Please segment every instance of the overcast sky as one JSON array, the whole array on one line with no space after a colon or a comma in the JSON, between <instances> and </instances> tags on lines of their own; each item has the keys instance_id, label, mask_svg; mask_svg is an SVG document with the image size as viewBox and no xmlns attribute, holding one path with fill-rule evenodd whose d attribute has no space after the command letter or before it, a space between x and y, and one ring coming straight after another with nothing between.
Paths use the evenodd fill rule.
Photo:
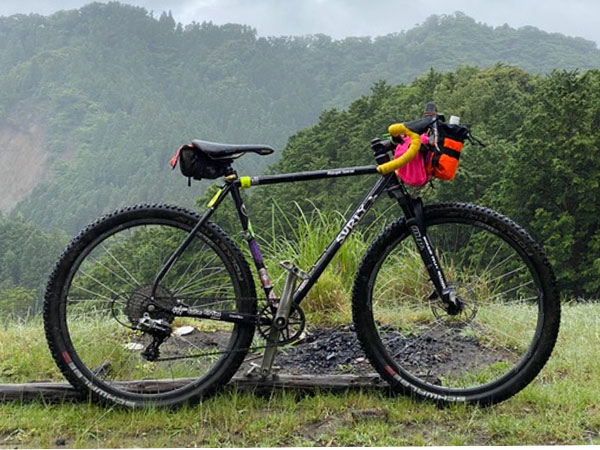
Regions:
<instances>
[{"instance_id":1,"label":"overcast sky","mask_svg":"<svg viewBox=\"0 0 600 450\"><path fill-rule=\"evenodd\" d=\"M600 1L594 0L497 0L428 0L424 1L408 0L170 0L127 0L122 2L145 7L157 15L170 9L176 21L184 23L210 21L217 24L233 22L250 25L255 28L260 36L285 35L300 35L322 33L338 38L349 36L377 36L408 29L423 21L432 14L449 14L460 10L480 22L495 26L506 23L515 28L531 25L549 32L558 32L571 36L578 36L595 41L600 48ZM91 2L82 0L0 0L0 15L35 12L46 15L61 9L74 9Z\"/></svg>"}]
</instances>

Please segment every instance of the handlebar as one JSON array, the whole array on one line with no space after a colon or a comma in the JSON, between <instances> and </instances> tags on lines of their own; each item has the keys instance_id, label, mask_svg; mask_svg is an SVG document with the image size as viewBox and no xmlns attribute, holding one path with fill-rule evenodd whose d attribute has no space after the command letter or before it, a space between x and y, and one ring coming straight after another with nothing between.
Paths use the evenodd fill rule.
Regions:
<instances>
[{"instance_id":1,"label":"handlebar","mask_svg":"<svg viewBox=\"0 0 600 450\"><path fill-rule=\"evenodd\" d=\"M420 119L415 120L407 123L398 123L390 125L388 129L389 134L394 138L404 135L410 138L411 142L410 146L404 154L398 158L377 166L377 171L382 175L388 174L409 163L417 154L420 149L421 143L420 135L427 131L431 127L436 127L436 121L438 116L437 111L437 106L432 101L426 104L424 116Z\"/></svg>"},{"instance_id":2,"label":"handlebar","mask_svg":"<svg viewBox=\"0 0 600 450\"><path fill-rule=\"evenodd\" d=\"M421 144L420 135L409 128L403 123L392 124L388 129L388 131L392 137L396 138L401 135L405 135L410 138L411 142L410 146L404 154L398 158L383 164L377 166L377 171L383 175L390 173L407 164L416 156L420 148Z\"/></svg>"}]
</instances>

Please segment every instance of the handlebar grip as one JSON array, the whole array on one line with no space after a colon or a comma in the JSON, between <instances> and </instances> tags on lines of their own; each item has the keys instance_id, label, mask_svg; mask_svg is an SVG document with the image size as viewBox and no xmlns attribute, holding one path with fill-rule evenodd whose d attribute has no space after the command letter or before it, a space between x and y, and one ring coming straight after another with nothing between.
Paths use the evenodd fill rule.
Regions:
<instances>
[{"instance_id":1,"label":"handlebar grip","mask_svg":"<svg viewBox=\"0 0 600 450\"><path fill-rule=\"evenodd\" d=\"M421 144L420 136L418 134L407 127L402 123L392 124L388 129L388 131L393 137L397 137L400 135L405 135L409 137L412 142L406 152L398 158L384 164L377 166L377 171L383 175L390 173L407 164L416 156L420 148Z\"/></svg>"}]
</instances>

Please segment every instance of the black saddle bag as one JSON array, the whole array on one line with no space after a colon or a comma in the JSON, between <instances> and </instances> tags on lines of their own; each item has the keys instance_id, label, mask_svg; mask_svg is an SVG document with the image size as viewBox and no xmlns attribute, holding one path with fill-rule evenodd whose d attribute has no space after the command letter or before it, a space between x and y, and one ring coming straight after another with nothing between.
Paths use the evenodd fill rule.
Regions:
<instances>
[{"instance_id":1,"label":"black saddle bag","mask_svg":"<svg viewBox=\"0 0 600 450\"><path fill-rule=\"evenodd\" d=\"M201 179L215 179L225 175L227 167L231 164L231 159L223 159L215 160L210 158L203 152L194 146L188 145L184 145L177 151L176 155L172 158L170 163L173 170L179 161L181 173L188 178Z\"/></svg>"}]
</instances>

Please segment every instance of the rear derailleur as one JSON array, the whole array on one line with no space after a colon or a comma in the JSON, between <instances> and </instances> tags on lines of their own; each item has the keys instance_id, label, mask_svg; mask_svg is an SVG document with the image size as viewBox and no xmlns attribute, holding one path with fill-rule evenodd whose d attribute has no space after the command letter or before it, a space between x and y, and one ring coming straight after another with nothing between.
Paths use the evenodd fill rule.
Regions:
<instances>
[{"instance_id":1,"label":"rear derailleur","mask_svg":"<svg viewBox=\"0 0 600 450\"><path fill-rule=\"evenodd\" d=\"M145 313L143 317L138 320L137 329L146 333L152 336L152 342L141 352L141 356L148 361L156 361L160 355L160 345L171 335L172 329L170 323L164 319L152 319L148 313Z\"/></svg>"}]
</instances>

